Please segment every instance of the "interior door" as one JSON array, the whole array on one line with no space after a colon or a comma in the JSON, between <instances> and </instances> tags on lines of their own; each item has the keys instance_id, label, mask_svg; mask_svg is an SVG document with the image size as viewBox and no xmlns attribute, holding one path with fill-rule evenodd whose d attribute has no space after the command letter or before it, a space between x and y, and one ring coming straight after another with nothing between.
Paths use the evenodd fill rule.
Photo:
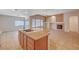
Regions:
<instances>
[{"instance_id":1,"label":"interior door","mask_svg":"<svg viewBox=\"0 0 79 59\"><path fill-rule=\"evenodd\" d=\"M69 30L72 32L78 32L78 16L70 16L69 21Z\"/></svg>"}]
</instances>

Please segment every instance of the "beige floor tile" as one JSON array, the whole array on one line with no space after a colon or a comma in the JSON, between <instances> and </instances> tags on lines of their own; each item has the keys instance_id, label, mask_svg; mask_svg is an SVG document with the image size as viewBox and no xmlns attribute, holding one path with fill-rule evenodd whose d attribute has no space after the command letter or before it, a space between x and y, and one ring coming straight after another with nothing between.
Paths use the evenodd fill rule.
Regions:
<instances>
[{"instance_id":1,"label":"beige floor tile","mask_svg":"<svg viewBox=\"0 0 79 59\"><path fill-rule=\"evenodd\" d=\"M65 32L59 31L61 32L56 31L52 31L49 33L48 40L48 49L51 50L79 50L79 33L73 32ZM22 50L22 49L19 44L18 35L18 31L15 31L11 32L4 32L1 34L0 35L0 50Z\"/></svg>"}]
</instances>

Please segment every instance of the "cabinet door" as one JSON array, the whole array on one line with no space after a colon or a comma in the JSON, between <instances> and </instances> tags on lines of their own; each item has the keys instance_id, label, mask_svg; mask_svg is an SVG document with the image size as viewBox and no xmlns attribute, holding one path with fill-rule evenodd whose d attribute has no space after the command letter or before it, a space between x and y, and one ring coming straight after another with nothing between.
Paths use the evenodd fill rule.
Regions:
<instances>
[{"instance_id":1,"label":"cabinet door","mask_svg":"<svg viewBox=\"0 0 79 59\"><path fill-rule=\"evenodd\" d=\"M39 39L40 40L35 40L35 50L48 50L48 36L45 36Z\"/></svg>"},{"instance_id":2,"label":"cabinet door","mask_svg":"<svg viewBox=\"0 0 79 59\"><path fill-rule=\"evenodd\" d=\"M21 34L20 30L18 35L19 43L21 46Z\"/></svg>"},{"instance_id":3,"label":"cabinet door","mask_svg":"<svg viewBox=\"0 0 79 59\"><path fill-rule=\"evenodd\" d=\"M24 48L26 51L27 47L27 37L28 36L24 35Z\"/></svg>"},{"instance_id":4,"label":"cabinet door","mask_svg":"<svg viewBox=\"0 0 79 59\"><path fill-rule=\"evenodd\" d=\"M19 39L20 45L23 49L24 41L24 34L21 32L19 32Z\"/></svg>"},{"instance_id":5,"label":"cabinet door","mask_svg":"<svg viewBox=\"0 0 79 59\"><path fill-rule=\"evenodd\" d=\"M30 50L34 50L34 40L33 39L28 37L27 40L27 49Z\"/></svg>"}]
</instances>

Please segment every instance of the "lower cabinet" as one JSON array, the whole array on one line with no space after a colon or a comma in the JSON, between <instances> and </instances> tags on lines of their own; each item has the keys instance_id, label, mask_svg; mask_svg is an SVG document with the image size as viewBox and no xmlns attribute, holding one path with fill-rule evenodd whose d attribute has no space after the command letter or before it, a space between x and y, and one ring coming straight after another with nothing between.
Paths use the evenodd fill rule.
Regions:
<instances>
[{"instance_id":1,"label":"lower cabinet","mask_svg":"<svg viewBox=\"0 0 79 59\"><path fill-rule=\"evenodd\" d=\"M24 39L23 40L24 42L23 45L24 43L23 48L25 50L27 50L27 37L28 36L24 35Z\"/></svg>"},{"instance_id":2,"label":"lower cabinet","mask_svg":"<svg viewBox=\"0 0 79 59\"><path fill-rule=\"evenodd\" d=\"M48 36L44 36L46 37L43 37L37 40L31 39L33 38L28 37L27 42L27 49L30 50L48 50L48 38L47 40Z\"/></svg>"},{"instance_id":3,"label":"lower cabinet","mask_svg":"<svg viewBox=\"0 0 79 59\"><path fill-rule=\"evenodd\" d=\"M24 34L23 33L19 31L19 42L21 47L24 48Z\"/></svg>"},{"instance_id":4,"label":"lower cabinet","mask_svg":"<svg viewBox=\"0 0 79 59\"><path fill-rule=\"evenodd\" d=\"M34 50L34 40L28 37L27 42L27 49L30 50Z\"/></svg>"},{"instance_id":5,"label":"lower cabinet","mask_svg":"<svg viewBox=\"0 0 79 59\"><path fill-rule=\"evenodd\" d=\"M48 50L48 35L45 36L41 38L36 40L28 36L21 32L19 32L19 38L20 46L25 50Z\"/></svg>"}]
</instances>

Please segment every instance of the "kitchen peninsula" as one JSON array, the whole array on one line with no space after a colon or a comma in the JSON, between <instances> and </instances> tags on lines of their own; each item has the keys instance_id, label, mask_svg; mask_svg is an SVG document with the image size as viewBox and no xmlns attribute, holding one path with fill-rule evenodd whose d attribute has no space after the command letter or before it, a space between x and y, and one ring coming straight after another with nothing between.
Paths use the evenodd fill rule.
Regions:
<instances>
[{"instance_id":1,"label":"kitchen peninsula","mask_svg":"<svg viewBox=\"0 0 79 59\"><path fill-rule=\"evenodd\" d=\"M48 31L46 30L38 31L26 30L27 31L23 30L20 30L19 33L19 41L22 48L22 49L27 50L48 50Z\"/></svg>"}]
</instances>

